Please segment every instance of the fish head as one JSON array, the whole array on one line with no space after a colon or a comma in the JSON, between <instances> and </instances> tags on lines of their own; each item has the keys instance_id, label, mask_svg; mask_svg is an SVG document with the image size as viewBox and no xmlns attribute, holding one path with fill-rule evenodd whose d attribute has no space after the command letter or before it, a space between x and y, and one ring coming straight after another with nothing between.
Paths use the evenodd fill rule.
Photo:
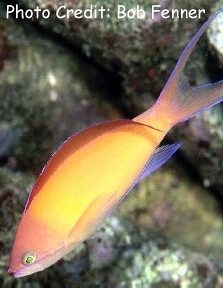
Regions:
<instances>
[{"instance_id":1,"label":"fish head","mask_svg":"<svg viewBox=\"0 0 223 288\"><path fill-rule=\"evenodd\" d=\"M68 247L65 242L66 242L66 237L62 236L58 231L54 231L49 225L40 219L38 219L33 215L27 211L22 217L17 229L15 236L10 259L10 263L8 272L13 273L15 278L26 276L43 270L48 267L55 263L65 255L68 253Z\"/></svg>"}]
</instances>

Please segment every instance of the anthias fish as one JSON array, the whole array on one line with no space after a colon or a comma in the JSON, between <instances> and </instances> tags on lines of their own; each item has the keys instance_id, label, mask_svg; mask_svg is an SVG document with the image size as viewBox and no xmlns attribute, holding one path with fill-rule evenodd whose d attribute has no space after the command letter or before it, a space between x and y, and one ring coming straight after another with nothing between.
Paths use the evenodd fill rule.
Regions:
<instances>
[{"instance_id":1,"label":"anthias fish","mask_svg":"<svg viewBox=\"0 0 223 288\"><path fill-rule=\"evenodd\" d=\"M28 199L20 222L17 229L11 254L9 273L13 273L15 277L22 277L45 269L67 254L88 237L101 223L105 218L120 202L137 183L154 171L167 161L179 148L178 143L157 148L161 141L169 130L176 124L188 119L223 100L223 80L219 82L195 87L191 87L183 75L183 69L197 42L212 20L216 17L218 13L209 18L197 32L184 50L178 61L176 66L157 101L150 109L131 120L116 120L95 125L69 138L52 156L34 185Z\"/></svg>"}]
</instances>

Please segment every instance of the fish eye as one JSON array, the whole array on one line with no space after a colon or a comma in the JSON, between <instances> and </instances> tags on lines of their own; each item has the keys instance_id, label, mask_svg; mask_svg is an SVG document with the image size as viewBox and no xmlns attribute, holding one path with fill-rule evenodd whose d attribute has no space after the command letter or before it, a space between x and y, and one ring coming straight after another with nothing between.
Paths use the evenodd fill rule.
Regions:
<instances>
[{"instance_id":1,"label":"fish eye","mask_svg":"<svg viewBox=\"0 0 223 288\"><path fill-rule=\"evenodd\" d=\"M37 257L36 253L32 252L25 252L27 253L23 254L22 259L22 263L25 265L29 265L35 263L35 262L37 258Z\"/></svg>"}]
</instances>

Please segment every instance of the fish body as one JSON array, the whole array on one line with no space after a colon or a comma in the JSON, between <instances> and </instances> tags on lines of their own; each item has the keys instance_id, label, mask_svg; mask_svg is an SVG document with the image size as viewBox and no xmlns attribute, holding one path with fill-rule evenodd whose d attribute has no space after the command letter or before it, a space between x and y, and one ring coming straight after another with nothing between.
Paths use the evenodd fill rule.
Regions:
<instances>
[{"instance_id":1,"label":"fish body","mask_svg":"<svg viewBox=\"0 0 223 288\"><path fill-rule=\"evenodd\" d=\"M93 126L69 138L53 155L43 170L33 187L28 199L20 222L17 229L12 250L9 271L16 277L22 277L45 269L67 254L92 233L137 183L164 164L179 148L178 144L168 145L157 148L160 143L169 130L176 124L186 120L211 106L223 101L223 81L194 88L190 87L182 73L185 65L196 43L209 24L217 15L216 13L201 27L184 50L174 70L156 103L148 110L131 120L118 120L110 121Z\"/></svg>"},{"instance_id":2,"label":"fish body","mask_svg":"<svg viewBox=\"0 0 223 288\"><path fill-rule=\"evenodd\" d=\"M25 208L17 233L12 253L18 261L17 265L21 265L21 246L24 252L35 251L36 255L45 257L49 254L60 256L55 250L61 247L66 250L72 250L72 247L83 241L98 225L107 215L117 204L123 196L123 191L127 191L132 184L132 180L137 178L145 165L148 158L165 134L148 126L129 120L115 120L90 127L90 128L68 139L49 161L33 188Z\"/></svg>"}]
</instances>

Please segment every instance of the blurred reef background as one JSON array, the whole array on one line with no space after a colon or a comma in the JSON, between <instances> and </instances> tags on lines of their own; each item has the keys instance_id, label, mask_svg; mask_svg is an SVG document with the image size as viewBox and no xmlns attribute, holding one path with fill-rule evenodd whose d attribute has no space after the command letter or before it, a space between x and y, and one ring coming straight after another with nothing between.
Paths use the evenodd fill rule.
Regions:
<instances>
[{"instance_id":1,"label":"blurred reef background","mask_svg":"<svg viewBox=\"0 0 223 288\"><path fill-rule=\"evenodd\" d=\"M20 279L15 279L7 273L9 257L15 230L31 187L49 157L68 136L79 131L92 124L111 119L133 117L148 108L155 101L173 69L185 45L210 14L223 6L223 1L178 1L174 0L150 1L123 0L121 4L132 10L138 3L146 12L146 19L117 19L117 16L101 19L57 19L54 14L57 7L64 4L71 8L86 8L91 4L108 8L113 11L119 2L114 0L102 1L17 0L19 1L1 1L0 6L0 208L0 288L23 287L29 288L56 287L109 287L196 288L223 287L223 146L223 115L222 104L210 109L198 116L174 128L168 135L164 142L183 142L180 152L168 163L137 186L119 206L96 233L67 257L45 271ZM186 68L186 74L193 86L223 79L223 32L223 15L210 25L207 36L201 39ZM158 3L164 8L206 9L201 19L163 19L159 17L151 21L151 5ZM15 14L6 19L5 9L7 4L16 5L24 9L39 7L51 11L51 19L15 19Z\"/></svg>"}]
</instances>

